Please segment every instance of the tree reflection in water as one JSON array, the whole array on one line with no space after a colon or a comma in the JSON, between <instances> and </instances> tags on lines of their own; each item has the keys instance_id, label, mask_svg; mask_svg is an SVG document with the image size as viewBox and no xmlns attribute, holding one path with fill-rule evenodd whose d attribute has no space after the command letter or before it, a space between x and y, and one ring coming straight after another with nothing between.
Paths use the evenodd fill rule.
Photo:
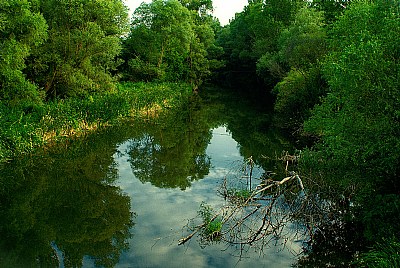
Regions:
<instances>
[{"instance_id":1,"label":"tree reflection in water","mask_svg":"<svg viewBox=\"0 0 400 268\"><path fill-rule=\"evenodd\" d=\"M47 153L34 157L28 157L16 160L0 168L0 267L56 267L61 264L67 267L81 267L84 259L89 259L97 265L108 267L112 267L118 262L121 252L127 248L127 240L130 235L129 229L133 226L133 214L130 210L130 200L128 196L124 195L118 187L111 185L117 177L117 171L114 167L112 157L115 151L115 145L107 141L96 138L96 142L92 143L91 139L72 142L67 150L58 148L58 152Z\"/></svg>"},{"instance_id":2,"label":"tree reflection in water","mask_svg":"<svg viewBox=\"0 0 400 268\"><path fill-rule=\"evenodd\" d=\"M183 190L190 186L192 181L199 180L209 173L210 164L210 160L205 152L212 135L208 124L203 120L201 120L201 111L197 105L199 102L189 102L187 109L170 111L167 115L162 115L155 119L152 125L138 138L131 140L129 147L130 162L135 175L141 182L150 182L155 186L162 188L179 188Z\"/></svg>"},{"instance_id":3,"label":"tree reflection in water","mask_svg":"<svg viewBox=\"0 0 400 268\"><path fill-rule=\"evenodd\" d=\"M48 267L63 266L67 267L96 266L113 267L126 255L121 253L128 248L135 239L129 239L133 222L133 214L131 210L131 200L116 186L119 173L115 156L120 144L128 142L127 151L128 170L132 169L133 175L143 183L149 183L159 188L168 188L176 190L185 190L193 186L193 182L206 178L211 168L211 160L206 152L212 136L212 130L222 125L229 131L237 142L241 155L246 158L252 155L256 164L266 170L272 169L269 159L291 147L280 135L264 131L269 128L269 118L259 111L250 108L243 100L222 98L220 92L211 92L202 98L195 96L182 106L169 109L166 114L160 114L147 122L141 121L127 122L120 126L100 131L95 135L64 142L38 155L19 159L0 168L0 267ZM127 254L135 258L129 262L140 261L140 252L133 253L131 248ZM166 219L156 219L149 217L153 224L161 221L163 225ZM143 248L144 244L139 244L134 250L139 251L137 247ZM136 239L143 235L136 232ZM182 191L189 196L191 191ZM136 229L141 225L138 221ZM150 239L145 235L144 240ZM208 195L215 195L207 191ZM178 208L175 203L173 209Z\"/></svg>"}]
</instances>

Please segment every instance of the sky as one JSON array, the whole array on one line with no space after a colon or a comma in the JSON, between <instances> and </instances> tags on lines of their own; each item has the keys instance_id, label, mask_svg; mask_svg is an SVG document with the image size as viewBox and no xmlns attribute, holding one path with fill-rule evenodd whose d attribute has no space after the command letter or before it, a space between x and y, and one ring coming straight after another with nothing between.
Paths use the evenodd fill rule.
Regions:
<instances>
[{"instance_id":1,"label":"sky","mask_svg":"<svg viewBox=\"0 0 400 268\"><path fill-rule=\"evenodd\" d=\"M245 5L247 5L248 1L246 0L213 0L214 10L214 16L218 18L221 24L221 25L225 25L229 23L229 20L233 18L236 15L234 14L242 11ZM130 14L143 2L151 2L151 0L125 0L126 5L128 6L130 10Z\"/></svg>"}]
</instances>

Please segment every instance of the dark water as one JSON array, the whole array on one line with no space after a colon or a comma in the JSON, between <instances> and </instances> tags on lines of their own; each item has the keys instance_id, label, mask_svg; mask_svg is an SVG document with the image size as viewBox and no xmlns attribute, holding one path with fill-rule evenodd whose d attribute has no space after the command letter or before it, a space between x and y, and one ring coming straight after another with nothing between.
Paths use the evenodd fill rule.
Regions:
<instances>
[{"instance_id":1,"label":"dark water","mask_svg":"<svg viewBox=\"0 0 400 268\"><path fill-rule=\"evenodd\" d=\"M287 248L271 245L261 253L250 250L239 257L239 251L222 243L205 246L196 238L182 246L178 246L178 240L187 234L183 228L191 218L195 218L202 202L218 207L224 200L216 193L224 177L237 172L242 161L252 156L257 165L253 176L261 176L264 170L278 170L283 168L281 163L273 160L285 150L292 150L292 146L276 131L270 128L268 112L262 107L254 107L241 97L219 93L215 90L201 97L196 96L178 109L173 109L155 119L132 121L118 127L112 127L90 136L68 141L36 155L18 159L1 167L0 180L0 267L253 267L288 267L297 260L293 253L299 251L300 243L288 243Z\"/></svg>"}]
</instances>

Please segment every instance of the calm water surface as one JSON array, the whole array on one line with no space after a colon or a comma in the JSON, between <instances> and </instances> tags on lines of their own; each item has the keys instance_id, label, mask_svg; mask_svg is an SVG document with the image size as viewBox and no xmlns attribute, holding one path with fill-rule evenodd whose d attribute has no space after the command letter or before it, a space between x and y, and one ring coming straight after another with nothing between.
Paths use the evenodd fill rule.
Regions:
<instances>
[{"instance_id":1,"label":"calm water surface","mask_svg":"<svg viewBox=\"0 0 400 268\"><path fill-rule=\"evenodd\" d=\"M268 116L264 110L255 108L232 96L224 99L213 93L200 99L196 97L179 109L146 122L141 121L127 123L123 126L107 129L95 135L68 142L38 155L20 159L1 167L0 190L0 267L290 267L297 259L291 252L299 252L300 243L288 243L288 249L272 245L261 253L250 250L239 257L240 251L223 243L203 246L196 237L184 245L178 247L178 240L188 234L184 228L189 219L195 218L202 202L217 207L224 203L217 191L224 177L234 175L243 159L253 156L257 164L254 176L261 176L264 170L275 170L280 168L279 163L270 160L285 150L291 150L291 145L277 133L269 128Z\"/></svg>"},{"instance_id":2,"label":"calm water surface","mask_svg":"<svg viewBox=\"0 0 400 268\"><path fill-rule=\"evenodd\" d=\"M224 126L212 129L212 138L206 152L211 161L210 172L200 181L193 182L190 188L183 190L158 188L150 183L142 183L135 177L130 166L128 153L130 144L138 141L131 140L124 143L119 146L120 153L116 157L120 178L117 183L131 199L132 210L137 213L136 224L132 231L133 237L129 240L130 250L122 254L118 267L248 267L289 267L293 261L294 256L286 250L281 251L281 247L272 247L263 253L268 256L261 258L256 254L249 254L239 262L238 253L234 250L226 249L226 245L213 245L202 249L195 239L188 245L177 246L177 240L182 237L182 225L190 218L194 218L201 202L205 202L216 207L223 202L216 192L221 183L221 179L233 171L236 164L244 159L239 153L238 144L232 137Z\"/></svg>"}]
</instances>

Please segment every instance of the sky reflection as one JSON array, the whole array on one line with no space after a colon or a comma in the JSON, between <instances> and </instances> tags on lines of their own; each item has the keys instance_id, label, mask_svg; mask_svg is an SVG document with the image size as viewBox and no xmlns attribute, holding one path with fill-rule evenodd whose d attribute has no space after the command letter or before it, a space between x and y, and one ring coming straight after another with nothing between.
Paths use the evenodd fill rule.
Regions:
<instances>
[{"instance_id":1,"label":"sky reflection","mask_svg":"<svg viewBox=\"0 0 400 268\"><path fill-rule=\"evenodd\" d=\"M117 184L131 199L132 210L137 214L134 227L131 231L133 236L129 241L130 249L122 254L119 263L116 267L252 267L289 267L295 260L295 256L285 250L280 252L280 247L272 247L264 252L267 257L260 258L258 253L250 253L246 255L247 259L241 259L231 256L239 253L223 244L217 244L201 248L196 238L182 246L178 246L178 240L183 237L183 228L189 219L196 217L200 204L205 201L208 205L217 207L223 203L222 198L217 195L217 190L223 178L231 172L236 163L244 160L239 151L238 144L231 136L225 127L221 126L212 131L213 135L206 152L211 160L211 166L208 174L203 179L192 182L191 186L184 190L173 188L158 188L148 182L143 183L136 178L129 162L129 141L120 145L118 149L123 154L116 154L115 158L119 172L119 179Z\"/></svg>"}]
</instances>

